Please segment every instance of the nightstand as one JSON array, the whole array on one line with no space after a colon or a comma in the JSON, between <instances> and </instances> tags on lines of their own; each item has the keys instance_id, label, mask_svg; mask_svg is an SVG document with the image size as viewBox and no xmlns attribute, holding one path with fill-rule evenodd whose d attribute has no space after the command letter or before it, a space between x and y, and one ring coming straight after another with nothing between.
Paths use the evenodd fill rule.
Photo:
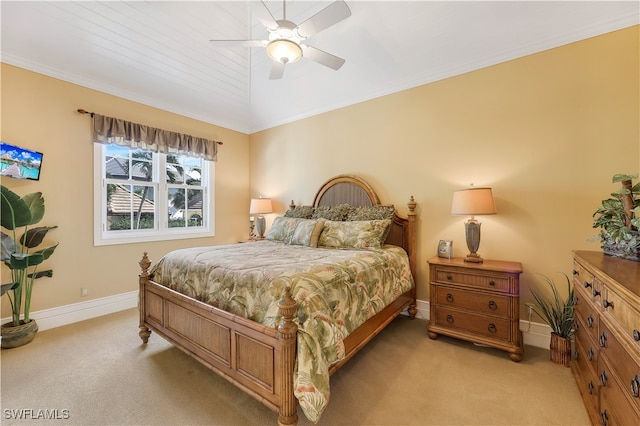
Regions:
<instances>
[{"instance_id":1,"label":"nightstand","mask_svg":"<svg viewBox=\"0 0 640 426\"><path fill-rule=\"evenodd\" d=\"M522 264L515 262L486 260L482 263L469 263L460 258L449 259L434 257L428 261L430 274L430 320L427 328L429 338L435 339L441 334L504 350L508 352L511 359L516 362L521 361L523 354L523 340L519 325L519 276L522 272Z\"/></svg>"}]
</instances>

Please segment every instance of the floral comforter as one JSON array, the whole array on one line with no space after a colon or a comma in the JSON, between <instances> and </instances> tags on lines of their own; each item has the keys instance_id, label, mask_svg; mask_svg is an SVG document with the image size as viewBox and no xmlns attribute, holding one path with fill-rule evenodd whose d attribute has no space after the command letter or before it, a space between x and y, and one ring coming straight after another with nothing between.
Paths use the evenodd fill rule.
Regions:
<instances>
[{"instance_id":1,"label":"floral comforter","mask_svg":"<svg viewBox=\"0 0 640 426\"><path fill-rule=\"evenodd\" d=\"M309 420L317 422L329 399L329 366L345 357L344 339L347 335L414 285L407 256L403 249L393 246L371 250L313 248L264 240L250 243L182 249L171 252L162 258L151 271L154 281L201 301L268 326L276 327L279 320L277 303L285 287L290 285L294 299L298 302L296 321L298 325L297 368L294 377L294 391L304 413Z\"/></svg>"}]
</instances>

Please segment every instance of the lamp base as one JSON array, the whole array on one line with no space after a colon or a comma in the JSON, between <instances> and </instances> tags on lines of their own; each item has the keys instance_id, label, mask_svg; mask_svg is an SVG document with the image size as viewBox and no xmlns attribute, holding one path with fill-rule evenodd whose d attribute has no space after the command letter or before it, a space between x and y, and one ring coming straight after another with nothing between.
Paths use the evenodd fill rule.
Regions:
<instances>
[{"instance_id":1,"label":"lamp base","mask_svg":"<svg viewBox=\"0 0 640 426\"><path fill-rule=\"evenodd\" d=\"M255 230L257 234L256 239L264 239L264 235L266 226L266 222L264 216L257 216L255 219Z\"/></svg>"},{"instance_id":2,"label":"lamp base","mask_svg":"<svg viewBox=\"0 0 640 426\"><path fill-rule=\"evenodd\" d=\"M482 263L483 261L483 259L476 253L469 253L464 259L465 262L478 263Z\"/></svg>"}]
</instances>

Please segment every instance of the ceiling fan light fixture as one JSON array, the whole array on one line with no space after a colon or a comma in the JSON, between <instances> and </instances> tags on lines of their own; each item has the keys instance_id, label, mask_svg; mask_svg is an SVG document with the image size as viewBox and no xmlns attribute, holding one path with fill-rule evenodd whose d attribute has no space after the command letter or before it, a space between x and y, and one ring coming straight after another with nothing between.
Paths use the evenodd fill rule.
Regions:
<instances>
[{"instance_id":1,"label":"ceiling fan light fixture","mask_svg":"<svg viewBox=\"0 0 640 426\"><path fill-rule=\"evenodd\" d=\"M277 39L268 43L266 47L267 54L274 60L284 64L296 62L303 56L303 51L299 44L287 39Z\"/></svg>"}]
</instances>

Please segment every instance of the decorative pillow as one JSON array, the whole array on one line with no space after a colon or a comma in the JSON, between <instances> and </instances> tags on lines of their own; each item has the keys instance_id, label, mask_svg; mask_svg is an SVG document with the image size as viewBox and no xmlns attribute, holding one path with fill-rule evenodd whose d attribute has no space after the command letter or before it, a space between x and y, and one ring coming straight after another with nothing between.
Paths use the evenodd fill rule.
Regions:
<instances>
[{"instance_id":1,"label":"decorative pillow","mask_svg":"<svg viewBox=\"0 0 640 426\"><path fill-rule=\"evenodd\" d=\"M369 221L325 221L323 229L318 242L318 246L338 248L380 248L384 242L383 238L391 224L391 220L371 220Z\"/></svg>"},{"instance_id":2,"label":"decorative pillow","mask_svg":"<svg viewBox=\"0 0 640 426\"><path fill-rule=\"evenodd\" d=\"M313 214L313 206L296 206L292 209L290 209L285 212L284 217L299 218L311 219Z\"/></svg>"},{"instance_id":3,"label":"decorative pillow","mask_svg":"<svg viewBox=\"0 0 640 426\"><path fill-rule=\"evenodd\" d=\"M351 208L350 204L342 204L334 206L319 206L314 208L312 218L315 219L325 219L333 221L342 221L346 219L348 213Z\"/></svg>"},{"instance_id":4,"label":"decorative pillow","mask_svg":"<svg viewBox=\"0 0 640 426\"><path fill-rule=\"evenodd\" d=\"M291 237L289 244L294 245L300 245L312 247L317 247L319 237L324 225L324 220L305 219L301 219L297 225Z\"/></svg>"},{"instance_id":5,"label":"decorative pillow","mask_svg":"<svg viewBox=\"0 0 640 426\"><path fill-rule=\"evenodd\" d=\"M374 220L393 220L395 215L395 207L392 205L382 206L384 205L378 205L374 206L352 206L347 215L346 220L351 221Z\"/></svg>"},{"instance_id":6,"label":"decorative pillow","mask_svg":"<svg viewBox=\"0 0 640 426\"><path fill-rule=\"evenodd\" d=\"M265 238L269 240L280 241L289 244L292 236L299 222L304 219L294 218L280 217L276 217Z\"/></svg>"}]
</instances>

